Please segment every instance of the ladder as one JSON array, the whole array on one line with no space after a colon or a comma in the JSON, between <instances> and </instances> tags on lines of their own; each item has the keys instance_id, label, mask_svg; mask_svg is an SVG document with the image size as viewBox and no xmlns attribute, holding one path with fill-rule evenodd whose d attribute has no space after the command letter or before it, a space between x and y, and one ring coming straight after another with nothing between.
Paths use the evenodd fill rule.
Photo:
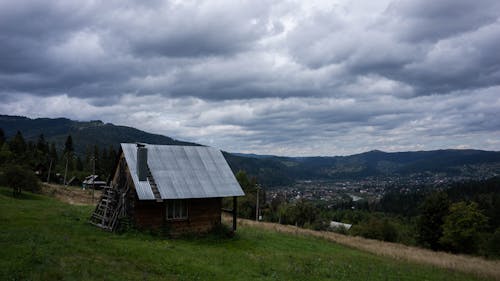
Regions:
<instances>
[{"instance_id":1,"label":"ladder","mask_svg":"<svg viewBox=\"0 0 500 281\"><path fill-rule=\"evenodd\" d=\"M118 206L117 194L116 190L111 187L105 187L101 197L90 219L90 223L101 228L109 231L113 231L113 224L112 219L114 215L117 204Z\"/></svg>"},{"instance_id":2,"label":"ladder","mask_svg":"<svg viewBox=\"0 0 500 281\"><path fill-rule=\"evenodd\" d=\"M163 202L161 195L159 191L156 183L149 167L148 165L147 168L147 178L150 185L155 198L156 202Z\"/></svg>"},{"instance_id":3,"label":"ladder","mask_svg":"<svg viewBox=\"0 0 500 281\"><path fill-rule=\"evenodd\" d=\"M117 189L112 187L105 187L102 195L89 221L92 224L103 229L109 231L115 231L118 224L118 219L126 215L125 204L125 197L128 191L128 183L125 192L121 192Z\"/></svg>"}]
</instances>

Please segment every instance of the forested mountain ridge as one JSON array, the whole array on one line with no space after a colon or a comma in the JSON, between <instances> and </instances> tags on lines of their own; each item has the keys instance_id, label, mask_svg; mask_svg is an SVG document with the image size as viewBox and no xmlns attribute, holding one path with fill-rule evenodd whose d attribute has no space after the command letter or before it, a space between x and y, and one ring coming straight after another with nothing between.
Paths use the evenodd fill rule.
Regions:
<instances>
[{"instance_id":1,"label":"forested mountain ridge","mask_svg":"<svg viewBox=\"0 0 500 281\"><path fill-rule=\"evenodd\" d=\"M17 131L21 132L26 140L30 140L35 141L42 133L47 141L55 143L57 147L62 148L68 135L71 135L75 142L75 152L78 154L83 154L87 146L93 147L95 145L103 148L107 148L111 145L118 149L119 143L128 142L139 142L159 144L178 145L198 145L191 143L177 140L163 135L148 133L131 127L114 125L110 123L105 123L99 120L90 121L86 122L82 121L76 121L65 118L58 118L54 119L48 118L43 118L31 119L26 117L16 116L0 115L0 126L4 131L7 137L9 138L15 135Z\"/></svg>"},{"instance_id":2,"label":"forested mountain ridge","mask_svg":"<svg viewBox=\"0 0 500 281\"><path fill-rule=\"evenodd\" d=\"M498 175L500 170L500 152L493 151L445 149L445 150L406 152L391 152L373 151L347 156L319 157L289 157L267 156L263 158L257 158L253 156L249 156L242 159L231 155L227 157L230 162L236 164L252 174L262 177L270 176L275 183L284 182L292 182L296 180L327 180L350 179L362 179L368 177L380 177L400 175L405 176L416 174L441 174L445 176L460 176L478 178L487 178Z\"/></svg>"},{"instance_id":3,"label":"forested mountain ridge","mask_svg":"<svg viewBox=\"0 0 500 281\"><path fill-rule=\"evenodd\" d=\"M450 149L446 150L406 152L385 152L376 150L349 156L317 157L278 157L280 156L231 153L223 152L233 171L244 170L251 176L255 176L260 183L269 186L275 186L286 185L298 180L321 180L354 179L393 175L407 175L415 173L441 173L447 175L477 175L492 176L496 172L500 171L500 152L494 151L468 150L459 150ZM56 143L57 147L62 148L68 135L72 136L75 146L75 152L82 154L86 148L96 145L103 148L111 146L118 148L119 142L141 142L155 144L197 145L193 143L176 140L166 136L149 133L130 127L95 121L84 122L61 118L54 119L46 118L33 119L17 116L0 115L0 125L9 139L19 130L27 140L34 141L43 133L47 141Z\"/></svg>"}]
</instances>

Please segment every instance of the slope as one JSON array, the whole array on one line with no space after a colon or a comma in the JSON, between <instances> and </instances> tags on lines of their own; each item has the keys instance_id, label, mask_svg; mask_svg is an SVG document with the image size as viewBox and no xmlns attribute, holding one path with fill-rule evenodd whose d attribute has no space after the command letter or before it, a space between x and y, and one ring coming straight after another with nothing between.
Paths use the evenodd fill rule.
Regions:
<instances>
[{"instance_id":1,"label":"slope","mask_svg":"<svg viewBox=\"0 0 500 281\"><path fill-rule=\"evenodd\" d=\"M22 199L13 199L8 189L0 188L0 220L2 224L0 231L0 280L216 280L425 280L489 280L483 277L378 256L336 244L323 239L279 233L248 226L241 227L236 237L231 239L223 239L217 236L183 238L176 240L167 240L151 234L132 232L120 235L103 232L91 226L86 221L93 207L74 206L59 202L54 199L38 195L25 194Z\"/></svg>"}]
</instances>

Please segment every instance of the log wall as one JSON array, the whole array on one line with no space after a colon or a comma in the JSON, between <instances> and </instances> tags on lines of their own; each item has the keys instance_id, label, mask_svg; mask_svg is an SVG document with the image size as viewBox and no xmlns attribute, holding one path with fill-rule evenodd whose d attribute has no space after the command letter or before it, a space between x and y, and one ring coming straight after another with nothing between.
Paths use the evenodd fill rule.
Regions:
<instances>
[{"instance_id":1,"label":"log wall","mask_svg":"<svg viewBox=\"0 0 500 281\"><path fill-rule=\"evenodd\" d=\"M204 233L209 231L216 225L221 224L221 212L222 202L221 198L201 198L199 199L189 199L188 206L188 218L181 220L166 220L166 202L147 201L141 200L134 202L134 220L136 225L144 229L155 229L157 230L166 227L171 235L176 236L181 234L194 233Z\"/></svg>"}]
</instances>

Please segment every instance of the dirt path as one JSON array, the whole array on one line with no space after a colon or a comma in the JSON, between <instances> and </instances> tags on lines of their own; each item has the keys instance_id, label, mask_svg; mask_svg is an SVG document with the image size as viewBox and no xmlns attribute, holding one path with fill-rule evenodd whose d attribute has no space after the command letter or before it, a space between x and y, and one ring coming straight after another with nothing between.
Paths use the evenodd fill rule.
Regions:
<instances>
[{"instance_id":1,"label":"dirt path","mask_svg":"<svg viewBox=\"0 0 500 281\"><path fill-rule=\"evenodd\" d=\"M436 266L442 268L461 271L474 274L479 276L493 278L500 281L500 261L486 260L482 258L462 255L455 255L443 252L435 252L430 250L393 243L386 242L358 237L343 235L331 232L323 231L317 231L299 228L298 227L265 222L256 222L252 220L242 219L238 218L238 225L243 227L248 226L257 227L283 233L288 233L298 235L306 235L321 238L378 255L394 258L399 260L403 260ZM225 216L225 220L231 221L230 216Z\"/></svg>"},{"instance_id":2,"label":"dirt path","mask_svg":"<svg viewBox=\"0 0 500 281\"><path fill-rule=\"evenodd\" d=\"M94 200L92 200L92 190L90 189L84 190L80 187L58 185L52 184L42 184L42 193L56 198L61 201L74 205L95 205L100 197L102 192L99 190L95 190L94 195Z\"/></svg>"}]
</instances>

